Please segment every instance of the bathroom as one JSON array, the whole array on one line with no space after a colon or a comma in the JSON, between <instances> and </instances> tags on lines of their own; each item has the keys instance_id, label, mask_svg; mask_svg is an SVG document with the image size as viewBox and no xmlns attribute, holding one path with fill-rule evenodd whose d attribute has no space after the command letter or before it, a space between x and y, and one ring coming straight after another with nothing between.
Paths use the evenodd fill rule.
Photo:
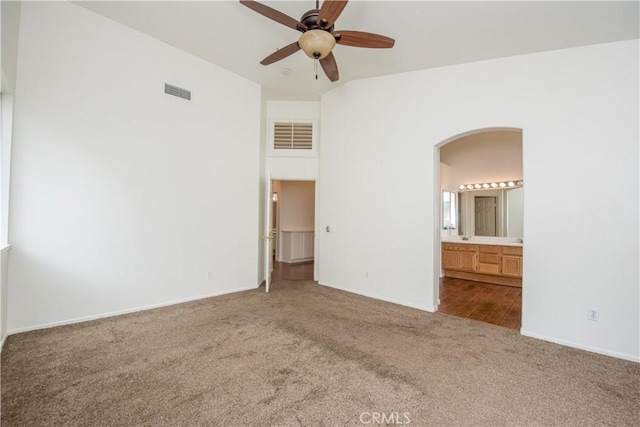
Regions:
<instances>
[{"instance_id":1,"label":"bathroom","mask_svg":"<svg viewBox=\"0 0 640 427\"><path fill-rule=\"evenodd\" d=\"M442 261L439 311L514 329L519 329L521 320L523 256L523 217L524 185L522 167L522 131L513 129L500 129L479 132L457 138L440 148L440 177L442 193L441 230Z\"/></svg>"}]
</instances>

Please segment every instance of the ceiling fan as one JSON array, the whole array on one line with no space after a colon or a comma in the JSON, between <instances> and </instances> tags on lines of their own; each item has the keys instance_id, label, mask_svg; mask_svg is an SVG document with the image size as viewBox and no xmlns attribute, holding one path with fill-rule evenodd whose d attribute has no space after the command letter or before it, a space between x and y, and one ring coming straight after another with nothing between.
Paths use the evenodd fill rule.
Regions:
<instances>
[{"instance_id":1,"label":"ceiling fan","mask_svg":"<svg viewBox=\"0 0 640 427\"><path fill-rule=\"evenodd\" d=\"M256 1L248 0L240 0L241 4L279 23L303 33L297 41L275 51L260 62L263 65L268 65L285 58L300 50L304 51L307 56L320 62L321 66L330 81L334 82L339 79L338 69L332 50L336 43L347 46L369 48L390 48L394 46L395 40L385 36L366 32L345 30L341 31L334 30L334 24L347 4L348 0L341 1L325 0L319 8L319 0L316 0L316 8L306 12L299 21L277 10Z\"/></svg>"}]
</instances>

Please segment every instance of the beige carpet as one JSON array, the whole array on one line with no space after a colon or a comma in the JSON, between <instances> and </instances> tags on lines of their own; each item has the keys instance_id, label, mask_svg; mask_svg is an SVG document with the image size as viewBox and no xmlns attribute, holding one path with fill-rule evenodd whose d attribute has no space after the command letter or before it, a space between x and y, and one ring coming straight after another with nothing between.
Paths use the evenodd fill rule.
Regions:
<instances>
[{"instance_id":1,"label":"beige carpet","mask_svg":"<svg viewBox=\"0 0 640 427\"><path fill-rule=\"evenodd\" d=\"M231 426L250 425L376 425L380 422L415 425L491 425L640 425L640 365L523 337L514 331L442 314L431 314L331 289L308 282L278 282L267 295L260 289L112 318L10 336L2 352L2 426L226 425Z\"/></svg>"}]
</instances>

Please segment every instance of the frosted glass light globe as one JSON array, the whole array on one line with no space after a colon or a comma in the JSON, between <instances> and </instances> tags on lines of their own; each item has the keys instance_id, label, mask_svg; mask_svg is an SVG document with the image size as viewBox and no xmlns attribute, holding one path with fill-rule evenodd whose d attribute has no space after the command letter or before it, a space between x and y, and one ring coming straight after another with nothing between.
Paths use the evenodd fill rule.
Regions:
<instances>
[{"instance_id":1,"label":"frosted glass light globe","mask_svg":"<svg viewBox=\"0 0 640 427\"><path fill-rule=\"evenodd\" d=\"M315 29L307 31L301 35L298 44L308 57L315 59L324 59L331 51L336 43L334 36L325 30Z\"/></svg>"}]
</instances>

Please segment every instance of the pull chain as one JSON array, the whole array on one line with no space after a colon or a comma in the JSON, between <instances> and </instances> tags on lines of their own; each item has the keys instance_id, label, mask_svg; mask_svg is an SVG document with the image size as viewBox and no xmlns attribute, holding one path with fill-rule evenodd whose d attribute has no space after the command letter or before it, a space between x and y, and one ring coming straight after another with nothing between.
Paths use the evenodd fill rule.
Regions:
<instances>
[{"instance_id":1,"label":"pull chain","mask_svg":"<svg viewBox=\"0 0 640 427\"><path fill-rule=\"evenodd\" d=\"M318 78L318 74L317 70L318 66L318 61L317 58L314 62L315 79L317 80Z\"/></svg>"}]
</instances>

